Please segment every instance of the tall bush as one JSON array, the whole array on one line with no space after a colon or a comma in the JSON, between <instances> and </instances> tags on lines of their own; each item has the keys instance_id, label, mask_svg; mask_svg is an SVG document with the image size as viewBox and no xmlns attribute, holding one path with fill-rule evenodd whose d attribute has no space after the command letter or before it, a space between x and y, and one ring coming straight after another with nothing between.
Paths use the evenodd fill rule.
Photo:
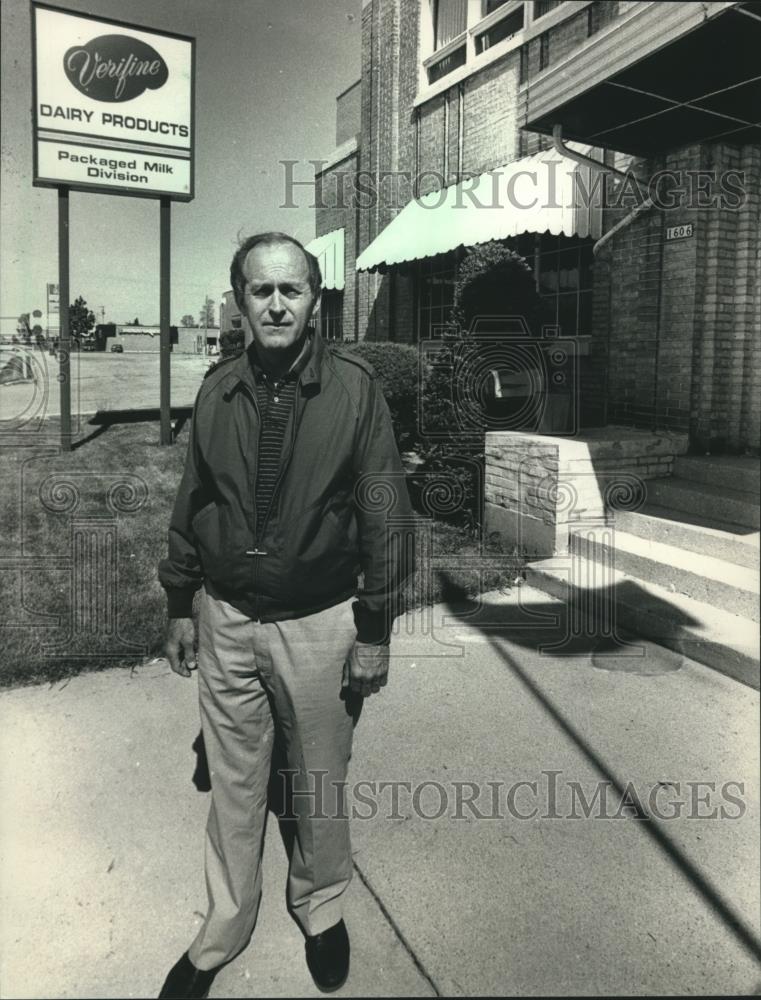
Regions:
<instances>
[{"instance_id":1,"label":"tall bush","mask_svg":"<svg viewBox=\"0 0 761 1000\"><path fill-rule=\"evenodd\" d=\"M523 257L501 244L492 242L471 248L460 265L454 291L453 321L463 336L479 331L522 332L511 320L516 317L522 318L529 333L538 334L539 300L531 268Z\"/></svg>"},{"instance_id":2,"label":"tall bush","mask_svg":"<svg viewBox=\"0 0 761 1000\"><path fill-rule=\"evenodd\" d=\"M370 364L379 378L382 390L390 410L399 451L407 451L416 448L418 441L418 411L419 365L417 349L410 345L393 342L361 342L343 345Z\"/></svg>"},{"instance_id":3,"label":"tall bush","mask_svg":"<svg viewBox=\"0 0 761 1000\"><path fill-rule=\"evenodd\" d=\"M448 478L461 494L464 502L449 518L478 530L482 514L485 458L483 449L487 407L487 380L489 367L489 346L479 339L479 334L490 334L528 336L538 332L539 301L531 269L522 257L501 244L491 243L470 248L460 266L454 291L452 320L458 334L445 339L434 363L426 371L422 389L422 409L425 415L424 434L419 449L423 462L420 471L421 477L436 475Z\"/></svg>"}]
</instances>

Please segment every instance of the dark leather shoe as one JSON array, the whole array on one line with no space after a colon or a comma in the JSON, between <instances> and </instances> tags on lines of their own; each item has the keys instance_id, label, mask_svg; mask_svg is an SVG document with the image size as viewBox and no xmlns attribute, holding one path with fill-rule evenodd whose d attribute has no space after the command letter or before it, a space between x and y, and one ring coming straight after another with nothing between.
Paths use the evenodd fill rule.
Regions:
<instances>
[{"instance_id":1,"label":"dark leather shoe","mask_svg":"<svg viewBox=\"0 0 761 1000\"><path fill-rule=\"evenodd\" d=\"M186 951L169 972L159 995L159 1000L204 1000L208 995L209 990L218 970L199 970L191 962Z\"/></svg>"},{"instance_id":2,"label":"dark leather shoe","mask_svg":"<svg viewBox=\"0 0 761 1000\"><path fill-rule=\"evenodd\" d=\"M319 935L307 936L305 945L307 965L318 989L326 993L332 992L340 988L348 978L350 959L350 944L348 935L343 919Z\"/></svg>"}]
</instances>

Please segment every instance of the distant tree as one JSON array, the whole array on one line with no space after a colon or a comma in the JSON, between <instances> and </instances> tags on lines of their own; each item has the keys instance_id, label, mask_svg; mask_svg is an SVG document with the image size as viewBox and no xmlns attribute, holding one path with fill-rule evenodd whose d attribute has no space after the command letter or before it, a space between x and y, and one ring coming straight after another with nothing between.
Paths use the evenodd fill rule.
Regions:
<instances>
[{"instance_id":1,"label":"distant tree","mask_svg":"<svg viewBox=\"0 0 761 1000\"><path fill-rule=\"evenodd\" d=\"M216 326L215 319L215 308L214 301L211 297L207 296L206 297L199 316L199 327L207 328Z\"/></svg>"},{"instance_id":2,"label":"distant tree","mask_svg":"<svg viewBox=\"0 0 761 1000\"><path fill-rule=\"evenodd\" d=\"M80 296L69 307L69 328L70 336L80 342L80 343L89 339L95 327L95 316L94 312L88 309L86 301Z\"/></svg>"},{"instance_id":3,"label":"distant tree","mask_svg":"<svg viewBox=\"0 0 761 1000\"><path fill-rule=\"evenodd\" d=\"M189 314L186 314L182 317L180 325L187 328L195 328L196 324L195 320L193 316Z\"/></svg>"}]
</instances>

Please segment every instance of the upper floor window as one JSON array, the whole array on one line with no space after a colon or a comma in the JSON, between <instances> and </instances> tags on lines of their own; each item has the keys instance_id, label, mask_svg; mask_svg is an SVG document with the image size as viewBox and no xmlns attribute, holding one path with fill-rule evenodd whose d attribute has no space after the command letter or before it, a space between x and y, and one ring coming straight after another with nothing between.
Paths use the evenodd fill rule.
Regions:
<instances>
[{"instance_id":1,"label":"upper floor window","mask_svg":"<svg viewBox=\"0 0 761 1000\"><path fill-rule=\"evenodd\" d=\"M467 0L434 0L434 49L437 50L465 31L467 26Z\"/></svg>"},{"instance_id":2,"label":"upper floor window","mask_svg":"<svg viewBox=\"0 0 761 1000\"><path fill-rule=\"evenodd\" d=\"M524 28L524 9L522 4L520 7L500 20L497 24L481 34L476 36L476 49L477 53L485 51L492 46L516 34Z\"/></svg>"},{"instance_id":3,"label":"upper floor window","mask_svg":"<svg viewBox=\"0 0 761 1000\"><path fill-rule=\"evenodd\" d=\"M540 50L539 69L541 70L549 66L550 60L550 37L549 32L544 32L540 37Z\"/></svg>"},{"instance_id":4,"label":"upper floor window","mask_svg":"<svg viewBox=\"0 0 761 1000\"><path fill-rule=\"evenodd\" d=\"M519 74L519 84L523 84L528 81L529 73L529 47L527 43L521 46L520 51Z\"/></svg>"},{"instance_id":5,"label":"upper floor window","mask_svg":"<svg viewBox=\"0 0 761 1000\"><path fill-rule=\"evenodd\" d=\"M429 83L433 83L440 79L449 73L464 65L466 61L466 50L464 45L462 45L433 64L428 70L428 77Z\"/></svg>"},{"instance_id":6,"label":"upper floor window","mask_svg":"<svg viewBox=\"0 0 761 1000\"><path fill-rule=\"evenodd\" d=\"M534 0L533 15L533 19L535 20L543 16L560 5L564 0Z\"/></svg>"},{"instance_id":7,"label":"upper floor window","mask_svg":"<svg viewBox=\"0 0 761 1000\"><path fill-rule=\"evenodd\" d=\"M615 17L617 10L611 10L610 6L602 3L600 0L596 0L587 7L587 35L592 36Z\"/></svg>"},{"instance_id":8,"label":"upper floor window","mask_svg":"<svg viewBox=\"0 0 761 1000\"><path fill-rule=\"evenodd\" d=\"M521 53L520 82L524 86L530 75L550 66L551 34L557 26L575 17L580 7L585 10L590 6L589 0L581 3L567 3L562 0L424 0L419 1L422 63L418 79L419 91L415 104L420 103L441 92L453 81L459 81L505 55L526 45L531 47ZM601 17L604 24L614 19L619 7L610 0L599 0L593 4L595 11L589 22L590 32Z\"/></svg>"}]
</instances>

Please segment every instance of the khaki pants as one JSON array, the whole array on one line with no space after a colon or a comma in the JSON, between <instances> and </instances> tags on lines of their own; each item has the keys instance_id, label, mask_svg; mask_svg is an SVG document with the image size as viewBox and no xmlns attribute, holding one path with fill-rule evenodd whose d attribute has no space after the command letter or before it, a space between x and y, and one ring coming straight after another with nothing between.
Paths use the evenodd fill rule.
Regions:
<instances>
[{"instance_id":1,"label":"khaki pants","mask_svg":"<svg viewBox=\"0 0 761 1000\"><path fill-rule=\"evenodd\" d=\"M319 934L341 919L342 897L352 875L350 838L340 788L346 777L351 750L356 701L341 699L342 668L357 635L350 600L302 619L265 624L251 620L226 603L203 593L199 624L198 676L201 717L212 788L212 796L206 836L205 863L208 903L206 919L188 953L195 967L206 970L230 960L246 946L255 924L261 893L261 860L274 736L280 736L292 781L295 836L289 861L288 902L306 935Z\"/></svg>"}]
</instances>

